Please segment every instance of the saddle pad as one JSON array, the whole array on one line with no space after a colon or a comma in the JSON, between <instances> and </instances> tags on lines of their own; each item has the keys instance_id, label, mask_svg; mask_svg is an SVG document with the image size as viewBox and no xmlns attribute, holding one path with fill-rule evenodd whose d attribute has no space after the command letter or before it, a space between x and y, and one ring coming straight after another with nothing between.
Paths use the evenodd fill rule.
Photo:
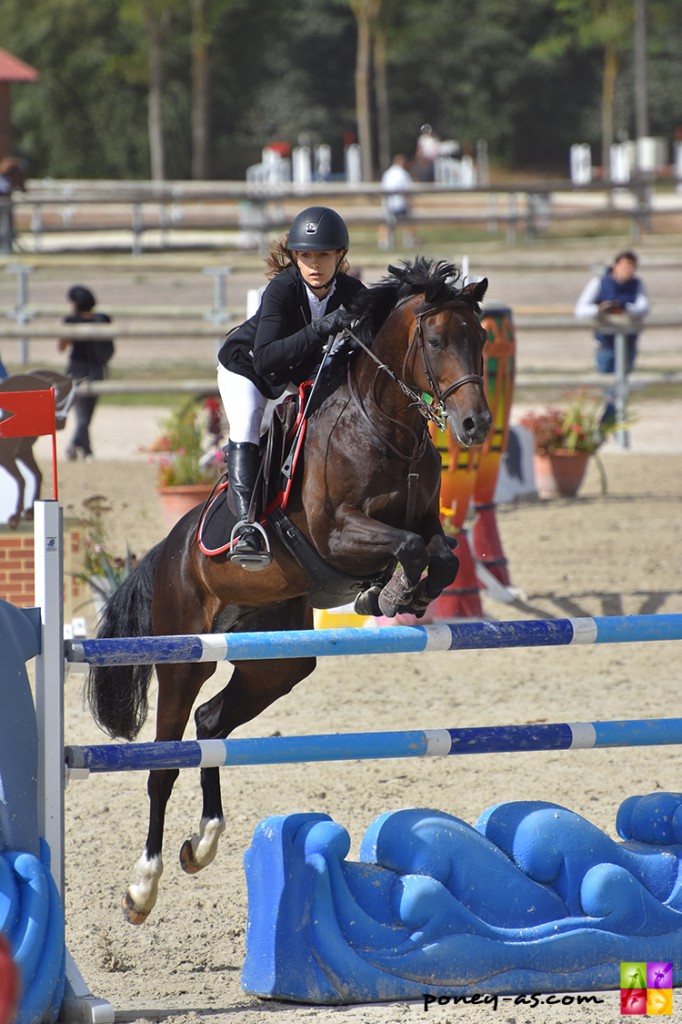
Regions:
<instances>
[{"instance_id":1,"label":"saddle pad","mask_svg":"<svg viewBox=\"0 0 682 1024\"><path fill-rule=\"evenodd\" d=\"M204 510L199 523L198 532L198 540L201 550L208 555L218 555L229 549L231 532L237 520L235 515L230 508L227 501L228 484L226 480L222 480L219 485L217 490Z\"/></svg>"}]
</instances>

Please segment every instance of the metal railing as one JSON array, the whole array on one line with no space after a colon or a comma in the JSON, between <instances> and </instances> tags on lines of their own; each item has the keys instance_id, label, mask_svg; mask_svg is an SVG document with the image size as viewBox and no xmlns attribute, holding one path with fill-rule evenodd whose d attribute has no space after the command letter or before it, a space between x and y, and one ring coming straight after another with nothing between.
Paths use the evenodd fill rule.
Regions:
<instances>
[{"instance_id":1,"label":"metal railing","mask_svg":"<svg viewBox=\"0 0 682 1024\"><path fill-rule=\"evenodd\" d=\"M204 248L265 248L270 237L288 226L293 211L306 204L323 203L336 206L353 229L379 226L386 218L382 203L385 194L379 183L317 182L302 186L287 182L274 186L239 182L197 182L29 181L27 192L13 194L16 247L38 252L44 249L48 235L73 249L79 246L74 236L91 236L87 244L94 249L93 237L98 234L100 247L113 247L116 234L126 236L115 247L127 247L136 255L145 251L200 246ZM508 243L516 242L520 233L533 237L556 221L612 219L629 220L633 240L651 228L652 214L682 211L682 198L669 189L670 179L647 178L616 185L600 182L577 185L568 180L460 187L415 182L411 190L413 224L480 225L492 233L504 229Z\"/></svg>"}]
</instances>

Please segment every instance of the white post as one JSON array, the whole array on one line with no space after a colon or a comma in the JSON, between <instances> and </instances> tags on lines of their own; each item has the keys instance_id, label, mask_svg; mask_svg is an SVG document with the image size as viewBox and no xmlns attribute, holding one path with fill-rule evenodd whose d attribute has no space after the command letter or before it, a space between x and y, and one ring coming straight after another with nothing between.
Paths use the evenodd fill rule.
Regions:
<instances>
[{"instance_id":1,"label":"white post","mask_svg":"<svg viewBox=\"0 0 682 1024\"><path fill-rule=\"evenodd\" d=\"M39 744L38 767L38 813L40 834L48 841L51 853L51 870L62 901L64 897L63 837L64 831L64 750L63 717L64 651L63 632L63 581L62 510L56 500L35 502L34 522L35 602L41 613L42 630L41 651L36 661L36 712Z\"/></svg>"},{"instance_id":2,"label":"white post","mask_svg":"<svg viewBox=\"0 0 682 1024\"><path fill-rule=\"evenodd\" d=\"M34 508L34 558L35 602L41 613L41 650L36 660L36 714L38 734L38 830L50 846L52 874L64 906L64 714L63 699L65 670L63 604L63 512L57 501L36 501ZM114 1010L110 1003L91 994L73 959L67 950L65 992L60 1014L61 1020L83 1024L112 1024L115 1018Z\"/></svg>"},{"instance_id":3,"label":"white post","mask_svg":"<svg viewBox=\"0 0 682 1024\"><path fill-rule=\"evenodd\" d=\"M615 350L615 392L616 422L621 426L615 436L616 442L624 449L629 448L629 433L624 424L627 417L627 404L629 388L627 374L627 341L626 334L620 330L615 336L614 342Z\"/></svg>"}]
</instances>

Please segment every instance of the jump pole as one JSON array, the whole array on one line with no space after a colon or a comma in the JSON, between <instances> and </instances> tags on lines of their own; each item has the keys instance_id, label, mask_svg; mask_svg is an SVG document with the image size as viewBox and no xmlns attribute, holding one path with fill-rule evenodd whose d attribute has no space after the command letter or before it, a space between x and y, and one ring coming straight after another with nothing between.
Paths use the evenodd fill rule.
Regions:
<instances>
[{"instance_id":1,"label":"jump pole","mask_svg":"<svg viewBox=\"0 0 682 1024\"><path fill-rule=\"evenodd\" d=\"M254 765L442 756L668 745L682 744L682 718L501 726L345 734L329 734L280 737L69 746L65 748L66 767L77 779L90 773Z\"/></svg>"},{"instance_id":2,"label":"jump pole","mask_svg":"<svg viewBox=\"0 0 682 1024\"><path fill-rule=\"evenodd\" d=\"M65 658L68 662L98 665L121 665L256 660L262 659L432 652L505 648L558 646L682 640L682 613L666 614L494 622L443 623L425 626L399 626L375 628L348 628L286 632L273 631L265 632L81 640L66 642Z\"/></svg>"}]
</instances>

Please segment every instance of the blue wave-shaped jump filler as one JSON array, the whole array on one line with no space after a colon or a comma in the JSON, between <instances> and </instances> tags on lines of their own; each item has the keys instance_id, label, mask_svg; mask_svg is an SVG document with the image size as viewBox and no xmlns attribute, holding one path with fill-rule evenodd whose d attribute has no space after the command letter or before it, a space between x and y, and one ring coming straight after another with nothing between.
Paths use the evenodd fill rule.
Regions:
<instances>
[{"instance_id":1,"label":"blue wave-shaped jump filler","mask_svg":"<svg viewBox=\"0 0 682 1024\"><path fill-rule=\"evenodd\" d=\"M475 828L448 813L425 809L398 810L379 816L362 839L359 862L346 861L351 842L347 831L325 814L298 814L264 819L258 826L245 859L249 906L242 986L248 993L308 1003L339 1004L420 998L424 995L508 994L619 989L621 962L672 961L675 985L682 976L682 793L656 793L624 800L618 813L617 830L623 841L618 843L579 815L552 803L528 801L496 805L482 814Z\"/></svg>"}]
</instances>

